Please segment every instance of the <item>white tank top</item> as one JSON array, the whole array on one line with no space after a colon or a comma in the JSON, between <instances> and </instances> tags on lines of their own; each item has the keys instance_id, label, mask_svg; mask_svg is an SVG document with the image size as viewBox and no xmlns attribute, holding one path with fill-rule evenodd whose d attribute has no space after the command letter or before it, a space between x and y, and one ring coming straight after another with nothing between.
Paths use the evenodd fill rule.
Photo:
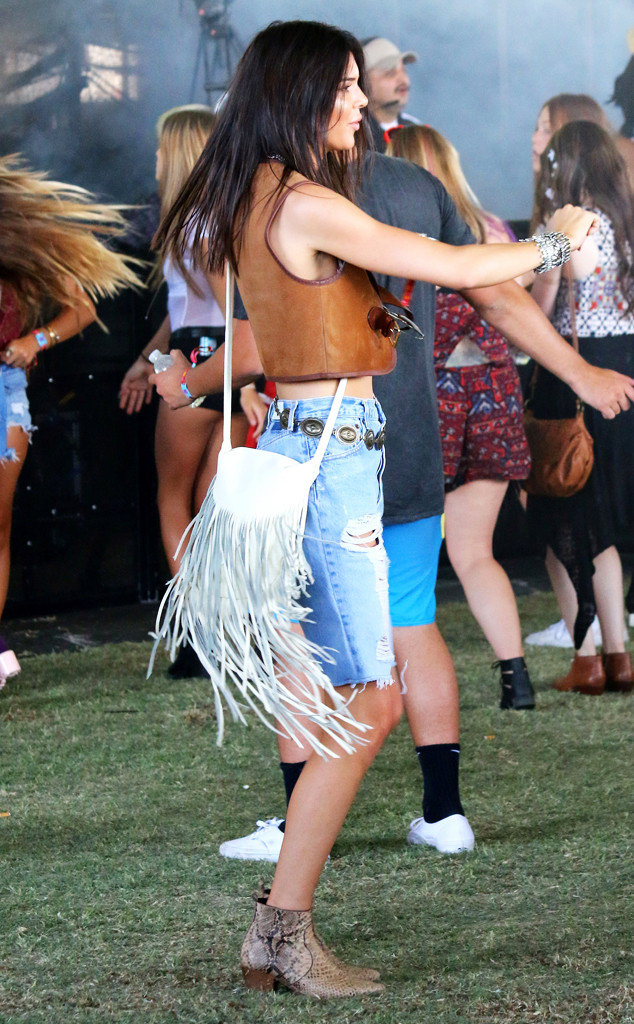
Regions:
<instances>
[{"instance_id":1,"label":"white tank top","mask_svg":"<svg viewBox=\"0 0 634 1024\"><path fill-rule=\"evenodd\" d=\"M200 293L198 296L169 258L165 261L163 271L168 291L167 304L171 330L175 331L182 327L224 327L224 318L203 272L199 270L192 271L189 258L185 257L185 264Z\"/></svg>"}]
</instances>

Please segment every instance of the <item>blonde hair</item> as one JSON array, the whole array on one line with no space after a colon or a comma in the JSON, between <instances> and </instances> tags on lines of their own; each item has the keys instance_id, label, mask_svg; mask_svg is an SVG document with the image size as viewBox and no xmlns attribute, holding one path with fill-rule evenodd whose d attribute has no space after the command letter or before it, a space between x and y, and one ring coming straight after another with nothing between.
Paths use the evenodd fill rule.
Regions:
<instances>
[{"instance_id":1,"label":"blonde hair","mask_svg":"<svg viewBox=\"0 0 634 1024\"><path fill-rule=\"evenodd\" d=\"M486 241L486 222L484 212L478 199L468 183L462 170L457 150L446 138L433 128L421 125L411 125L393 131L387 149L388 155L404 158L426 169L440 180L455 203L462 218L468 225L480 243Z\"/></svg>"},{"instance_id":2,"label":"blonde hair","mask_svg":"<svg viewBox=\"0 0 634 1024\"><path fill-rule=\"evenodd\" d=\"M173 204L201 154L216 122L216 116L209 108L202 105L193 104L170 109L159 117L156 127L159 147L162 157L158 187L161 200L161 215L164 216Z\"/></svg>"},{"instance_id":3,"label":"blonde hair","mask_svg":"<svg viewBox=\"0 0 634 1024\"><path fill-rule=\"evenodd\" d=\"M23 330L32 329L38 321L43 305L50 300L61 305L77 305L76 284L96 302L100 297L111 296L124 287L140 287L142 283L132 268L142 266L140 261L124 257L108 248L102 239L123 234L127 225L118 208L95 202L92 195L80 187L48 180L45 174L29 170L17 155L0 158L0 280L14 292L19 307Z\"/></svg>"}]
</instances>

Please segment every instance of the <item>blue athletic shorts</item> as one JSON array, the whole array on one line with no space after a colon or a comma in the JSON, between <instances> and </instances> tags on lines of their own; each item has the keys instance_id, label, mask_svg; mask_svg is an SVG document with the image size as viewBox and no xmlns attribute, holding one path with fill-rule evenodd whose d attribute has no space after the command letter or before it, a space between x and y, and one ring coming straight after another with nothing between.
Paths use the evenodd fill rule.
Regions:
<instances>
[{"instance_id":1,"label":"blue athletic shorts","mask_svg":"<svg viewBox=\"0 0 634 1024\"><path fill-rule=\"evenodd\" d=\"M391 619L393 627L405 627L431 624L435 621L436 605L435 591L437 576L439 553L442 540L441 527L441 516L435 516L408 523L384 526L384 541L389 561L389 598Z\"/></svg>"},{"instance_id":2,"label":"blue athletic shorts","mask_svg":"<svg viewBox=\"0 0 634 1024\"><path fill-rule=\"evenodd\" d=\"M321 663L334 686L362 684L373 681L387 685L394 662L389 615L387 560L382 539L382 482L385 448L367 444L381 433L385 420L377 401L344 397L315 483L311 487L304 537L304 551L314 578L304 602L312 611L301 625L309 640L334 652L335 664ZM314 455L320 438L303 432L301 423L308 420L325 422L333 400L329 397L290 401L277 400L270 408L266 427L257 448L280 453L303 463Z\"/></svg>"}]
</instances>

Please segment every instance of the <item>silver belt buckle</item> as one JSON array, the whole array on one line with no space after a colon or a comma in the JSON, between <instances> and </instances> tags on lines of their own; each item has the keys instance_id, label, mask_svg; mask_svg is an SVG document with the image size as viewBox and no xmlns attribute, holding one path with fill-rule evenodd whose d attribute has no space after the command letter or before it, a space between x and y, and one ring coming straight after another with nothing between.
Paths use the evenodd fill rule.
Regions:
<instances>
[{"instance_id":1,"label":"silver belt buckle","mask_svg":"<svg viewBox=\"0 0 634 1024\"><path fill-rule=\"evenodd\" d=\"M308 437L320 437L323 433L325 424L321 419L315 418L307 418L301 421L300 426L301 431Z\"/></svg>"},{"instance_id":2,"label":"silver belt buckle","mask_svg":"<svg viewBox=\"0 0 634 1024\"><path fill-rule=\"evenodd\" d=\"M334 430L334 435L341 443L349 445L356 443L358 441L360 434L358 430L355 426L344 424Z\"/></svg>"}]
</instances>

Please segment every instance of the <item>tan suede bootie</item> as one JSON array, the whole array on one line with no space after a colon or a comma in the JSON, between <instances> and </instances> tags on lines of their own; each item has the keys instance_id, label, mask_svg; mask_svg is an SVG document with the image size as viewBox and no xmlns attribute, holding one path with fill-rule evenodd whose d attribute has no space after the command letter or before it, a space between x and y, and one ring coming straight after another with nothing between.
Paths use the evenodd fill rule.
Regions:
<instances>
[{"instance_id":1,"label":"tan suede bootie","mask_svg":"<svg viewBox=\"0 0 634 1024\"><path fill-rule=\"evenodd\" d=\"M254 917L243 943L241 957L242 970L246 986L268 992L280 985L300 994L318 998L336 998L383 992L384 986L367 976L367 970L344 964L337 959L315 933L311 910L302 911L286 910L268 905L262 896L256 899Z\"/></svg>"},{"instance_id":2,"label":"tan suede bootie","mask_svg":"<svg viewBox=\"0 0 634 1024\"><path fill-rule=\"evenodd\" d=\"M603 665L606 677L605 689L609 691L624 692L631 692L634 687L634 672L630 652L622 653L609 653L602 656Z\"/></svg>"},{"instance_id":3,"label":"tan suede bootie","mask_svg":"<svg viewBox=\"0 0 634 1024\"><path fill-rule=\"evenodd\" d=\"M566 676L555 681L553 685L556 690L563 692L575 692L588 695L599 695L603 693L606 683L606 676L600 655L584 656L575 654L570 670Z\"/></svg>"}]
</instances>

